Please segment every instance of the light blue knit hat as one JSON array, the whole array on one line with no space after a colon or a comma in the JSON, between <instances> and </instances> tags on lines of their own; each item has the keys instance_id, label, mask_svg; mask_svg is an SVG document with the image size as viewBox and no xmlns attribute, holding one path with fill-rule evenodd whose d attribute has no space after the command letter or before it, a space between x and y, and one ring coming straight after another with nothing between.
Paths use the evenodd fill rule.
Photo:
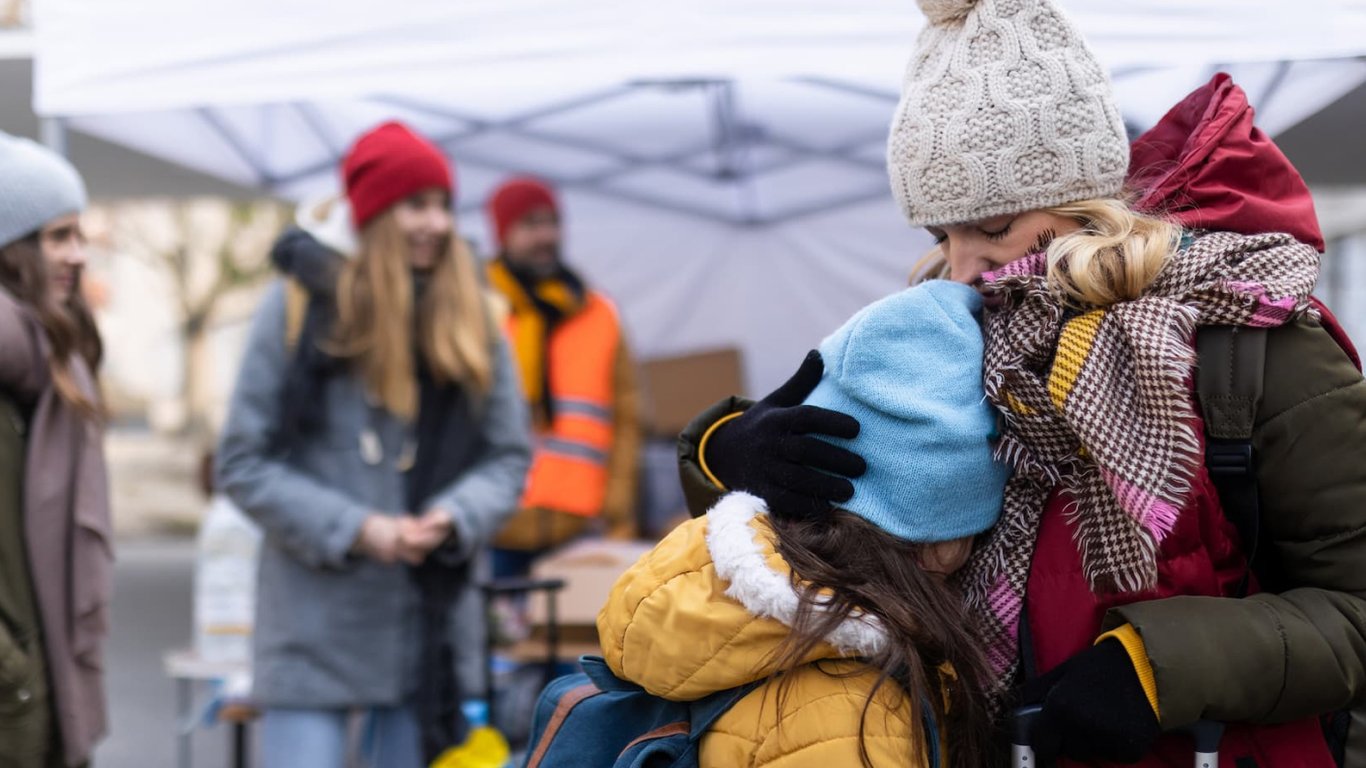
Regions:
<instances>
[{"instance_id":1,"label":"light blue knit hat","mask_svg":"<svg viewBox=\"0 0 1366 768\"><path fill-rule=\"evenodd\" d=\"M830 441L861 454L867 461L867 473L854 481L854 497L840 506L895 536L915 542L938 542L974 535L991 527L998 518L1009 468L993 459L991 441L996 433L996 414L986 399L982 381L984 345L978 320L983 300L971 286L941 280L924 283L867 306L820 345L826 373L805 403L848 413L862 424L856 439Z\"/></svg>"},{"instance_id":2,"label":"light blue knit hat","mask_svg":"<svg viewBox=\"0 0 1366 768\"><path fill-rule=\"evenodd\" d=\"M64 215L83 211L87 204L86 188L82 179L73 166L64 158L34 141L0 132L0 247L10 244L39 230L50 221Z\"/></svg>"}]
</instances>

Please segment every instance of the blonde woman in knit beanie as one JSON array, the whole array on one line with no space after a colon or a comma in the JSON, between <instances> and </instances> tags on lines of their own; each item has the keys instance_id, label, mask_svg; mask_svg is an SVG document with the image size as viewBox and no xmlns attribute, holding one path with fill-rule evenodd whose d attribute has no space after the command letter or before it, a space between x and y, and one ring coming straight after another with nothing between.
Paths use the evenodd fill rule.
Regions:
<instances>
[{"instance_id":1,"label":"blonde woman in knit beanie","mask_svg":"<svg viewBox=\"0 0 1366 768\"><path fill-rule=\"evenodd\" d=\"M888 165L894 195L911 224L924 227L938 240L936 263L923 271L975 286L988 300L984 373L987 397L1005 420L999 453L1014 468L998 526L980 539L960 581L994 669L991 693L1002 716L1009 702L1036 702L1044 708L1033 738L1041 761L1060 757L1086 764L1189 765L1191 740L1175 733L1203 718L1226 722L1220 765L1328 766L1366 764L1366 490L1366 392L1355 351L1328 310L1311 297L1323 244L1307 189L1295 169L1254 124L1244 94L1222 74L1187 98L1130 148L1106 73L1056 0L919 0L928 22L913 51L889 138ZM757 404L728 400L698 417L682 439L682 473L693 510L701 512L724 487L786 498L786 508L817 519L858 493L852 481L882 460L826 444L815 436L856 434L859 420L848 413L796 407L820 374L809 362L786 388ZM1212 393L1199 400L1194 383L1200 367ZM1253 397L1234 385L1251 378Z\"/></svg>"},{"instance_id":2,"label":"blonde woman in knit beanie","mask_svg":"<svg viewBox=\"0 0 1366 768\"><path fill-rule=\"evenodd\" d=\"M81 289L86 256L80 215L88 203L83 179L68 161L37 143L0 132L0 765L9 768L52 768L85 765L107 729L102 659L112 585L111 525L103 437L104 409L96 377L104 354L101 339Z\"/></svg>"},{"instance_id":3,"label":"blonde woman in knit beanie","mask_svg":"<svg viewBox=\"0 0 1366 768\"><path fill-rule=\"evenodd\" d=\"M348 227L287 232L271 256L290 279L272 286L257 314L217 457L217 484L263 529L254 648L254 702L262 708L261 751L266 768L338 768L348 764L349 719L361 715L363 764L384 768L420 768L465 739L461 699L483 697L483 614L471 563L517 504L531 456L528 423L511 358L487 305L473 258L457 235L452 207L456 190L452 168L439 148L406 126L390 121L360 136L342 163L347 199Z\"/></svg>"}]
</instances>

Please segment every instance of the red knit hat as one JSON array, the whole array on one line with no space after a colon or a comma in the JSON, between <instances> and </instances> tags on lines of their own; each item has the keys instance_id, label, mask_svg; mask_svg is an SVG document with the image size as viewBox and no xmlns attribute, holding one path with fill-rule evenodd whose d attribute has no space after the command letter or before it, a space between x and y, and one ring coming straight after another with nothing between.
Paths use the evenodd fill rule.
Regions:
<instances>
[{"instance_id":1,"label":"red knit hat","mask_svg":"<svg viewBox=\"0 0 1366 768\"><path fill-rule=\"evenodd\" d=\"M530 177L519 177L508 180L498 188L490 198L487 204L488 215L500 245L505 243L508 230L522 218L539 209L547 208L558 213L558 205L553 191L547 184Z\"/></svg>"},{"instance_id":2,"label":"red knit hat","mask_svg":"<svg viewBox=\"0 0 1366 768\"><path fill-rule=\"evenodd\" d=\"M402 123L390 120L360 136L343 160L342 169L347 196L351 207L353 223L358 231L375 217L399 201L425 189L442 188L454 198L455 188L452 168L439 148Z\"/></svg>"}]
</instances>

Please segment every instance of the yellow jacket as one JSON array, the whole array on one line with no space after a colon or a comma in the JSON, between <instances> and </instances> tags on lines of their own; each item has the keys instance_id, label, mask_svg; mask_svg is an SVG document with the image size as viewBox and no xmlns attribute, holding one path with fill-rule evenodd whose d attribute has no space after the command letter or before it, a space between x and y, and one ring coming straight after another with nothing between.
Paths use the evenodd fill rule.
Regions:
<instances>
[{"instance_id":1,"label":"yellow jacket","mask_svg":"<svg viewBox=\"0 0 1366 768\"><path fill-rule=\"evenodd\" d=\"M775 550L774 537L762 500L737 492L726 497L706 515L681 525L619 579L597 621L605 660L614 673L663 698L686 701L768 677L774 670L773 652L787 636L798 604L788 565ZM911 702L898 683L884 682L863 714L878 672L854 657L875 653L887 639L880 629L868 622L850 618L794 672L781 708L776 680L759 686L719 719L701 742L700 762L703 768L749 766L841 768L860 765L860 720L868 757L874 766L926 766L928 757L922 742L913 739Z\"/></svg>"}]
</instances>

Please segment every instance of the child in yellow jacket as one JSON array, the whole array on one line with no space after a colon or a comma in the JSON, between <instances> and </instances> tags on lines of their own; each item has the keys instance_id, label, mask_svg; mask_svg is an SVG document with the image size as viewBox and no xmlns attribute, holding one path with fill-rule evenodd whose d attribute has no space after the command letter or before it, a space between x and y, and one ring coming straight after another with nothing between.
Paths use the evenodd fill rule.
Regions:
<instances>
[{"instance_id":1,"label":"child in yellow jacket","mask_svg":"<svg viewBox=\"0 0 1366 768\"><path fill-rule=\"evenodd\" d=\"M964 768L988 763L992 740L985 698L987 663L969 627L950 577L966 560L973 538L996 522L1008 470L991 456L996 417L982 394L981 297L969 286L935 280L874 303L826 340L790 384L770 397L810 389L810 380L821 379L804 403L855 415L863 428L838 441L866 456L877 455L873 470L854 481L854 496L826 520L771 519L769 501L735 490L705 515L679 527L619 580L597 621L605 659L615 674L665 698L687 701L766 678L716 722L701 741L701 766L927 766L938 753L939 765Z\"/></svg>"}]
</instances>

